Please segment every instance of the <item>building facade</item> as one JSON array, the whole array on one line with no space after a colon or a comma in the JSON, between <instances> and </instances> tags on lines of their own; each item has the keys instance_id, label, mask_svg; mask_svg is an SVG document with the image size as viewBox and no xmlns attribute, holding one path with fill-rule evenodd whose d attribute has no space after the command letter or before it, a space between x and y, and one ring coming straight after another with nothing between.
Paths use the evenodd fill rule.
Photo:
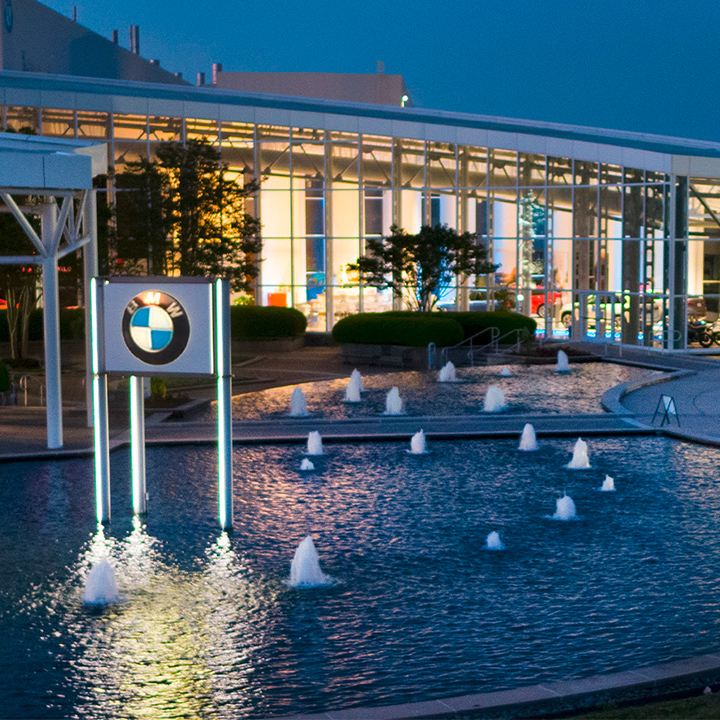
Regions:
<instances>
[{"instance_id":1,"label":"building facade","mask_svg":"<svg viewBox=\"0 0 720 720\"><path fill-rule=\"evenodd\" d=\"M393 224L413 233L423 225L440 223L477 234L499 269L490 276L466 279L443 303L444 309L492 307L498 296L507 299L519 311L536 317L541 335L599 339L671 348L685 347L688 317L698 313L717 318L720 294L720 144L551 124L397 107L242 92L221 89L0 71L0 118L4 131L27 129L44 136L106 142L109 171L120 172L128 161L153 157L159 143L204 138L219 148L232 173L242 182L258 178L261 190L246 209L261 220L264 248L256 294L257 303L293 306L307 314L310 329L327 331L345 314L393 308L391 293L363 285L346 268L363 252L365 238L386 235Z\"/></svg>"}]
</instances>

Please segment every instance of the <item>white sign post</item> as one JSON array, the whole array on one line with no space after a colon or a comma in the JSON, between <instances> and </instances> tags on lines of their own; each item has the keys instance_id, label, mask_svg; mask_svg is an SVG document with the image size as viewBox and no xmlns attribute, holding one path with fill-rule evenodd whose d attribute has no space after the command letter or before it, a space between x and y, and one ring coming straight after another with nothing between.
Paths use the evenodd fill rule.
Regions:
<instances>
[{"instance_id":1,"label":"white sign post","mask_svg":"<svg viewBox=\"0 0 720 720\"><path fill-rule=\"evenodd\" d=\"M225 279L116 276L91 279L91 326L95 452L96 506L97 518L100 523L110 523L110 483L108 417L108 373L130 374L130 407L133 511L143 515L147 509L143 378L152 376L195 375L214 375L217 379L218 414L219 518L222 529L231 529L233 520L232 480L231 364L229 318L229 284Z\"/></svg>"}]
</instances>

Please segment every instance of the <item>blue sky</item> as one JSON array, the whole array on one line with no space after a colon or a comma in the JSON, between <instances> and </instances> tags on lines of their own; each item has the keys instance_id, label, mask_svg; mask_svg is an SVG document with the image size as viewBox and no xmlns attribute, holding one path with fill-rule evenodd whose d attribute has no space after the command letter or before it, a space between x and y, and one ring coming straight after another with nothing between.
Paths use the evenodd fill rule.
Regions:
<instances>
[{"instance_id":1,"label":"blue sky","mask_svg":"<svg viewBox=\"0 0 720 720\"><path fill-rule=\"evenodd\" d=\"M94 0L46 0L45 4L68 16L77 5L79 22L106 36L117 27L122 45L128 46L128 25L141 25L141 54L160 60L162 66L194 79L198 70L209 76L212 62L222 62L225 70L274 71L375 72L377 60L385 61L387 73L402 73L418 107L590 125L720 141L720 4L715 0L694 0L684 3L665 0L451 0L445 2L373 0L358 3L324 0L249 2L222 0L128 0L111 4Z\"/></svg>"}]
</instances>

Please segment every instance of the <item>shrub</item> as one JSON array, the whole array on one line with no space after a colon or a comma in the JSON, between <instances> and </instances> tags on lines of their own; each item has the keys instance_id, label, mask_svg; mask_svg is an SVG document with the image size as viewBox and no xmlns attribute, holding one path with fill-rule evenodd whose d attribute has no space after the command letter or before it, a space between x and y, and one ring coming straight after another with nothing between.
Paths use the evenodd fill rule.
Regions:
<instances>
[{"instance_id":1,"label":"shrub","mask_svg":"<svg viewBox=\"0 0 720 720\"><path fill-rule=\"evenodd\" d=\"M463 339L463 331L461 325L452 318L438 314L416 313L365 313L354 315L341 319L334 327L332 332L334 340L339 343L374 344L385 345L398 345L422 347L433 341L439 347L454 345Z\"/></svg>"},{"instance_id":2,"label":"shrub","mask_svg":"<svg viewBox=\"0 0 720 720\"><path fill-rule=\"evenodd\" d=\"M231 335L233 339L260 339L297 337L305 331L307 322L305 317L300 311L290 308L235 305L230 308ZM84 338L84 308L68 308L60 310L60 336L62 340L79 340ZM29 323L29 341L43 341L43 309L36 309L31 313ZM9 342L9 334L6 310L1 310L0 315L0 342Z\"/></svg>"},{"instance_id":3,"label":"shrub","mask_svg":"<svg viewBox=\"0 0 720 720\"><path fill-rule=\"evenodd\" d=\"M306 318L300 311L291 308L236 305L230 308L231 335L233 340L252 339L266 339L296 337L304 334L307 324Z\"/></svg>"},{"instance_id":4,"label":"shrub","mask_svg":"<svg viewBox=\"0 0 720 720\"><path fill-rule=\"evenodd\" d=\"M61 340L84 340L84 308L63 308L59 314L60 336ZM28 341L42 341L44 336L43 319L43 309L35 309L30 314L28 330ZM9 330L6 310L1 310L0 315L0 342L9 342Z\"/></svg>"},{"instance_id":5,"label":"shrub","mask_svg":"<svg viewBox=\"0 0 720 720\"><path fill-rule=\"evenodd\" d=\"M0 362L0 393L10 392L12 386L11 383L10 373L8 367Z\"/></svg>"},{"instance_id":6,"label":"shrub","mask_svg":"<svg viewBox=\"0 0 720 720\"><path fill-rule=\"evenodd\" d=\"M167 384L164 378L151 377L150 382L150 393L152 398L159 398L164 399L167 395Z\"/></svg>"},{"instance_id":7,"label":"shrub","mask_svg":"<svg viewBox=\"0 0 720 720\"><path fill-rule=\"evenodd\" d=\"M462 326L464 333L463 339L467 339L487 328L496 327L502 336L513 330L524 328L528 331L529 338L533 338L537 325L536 320L521 314L503 310L498 311L487 311L457 312L453 311L422 314L429 317L449 317L456 321ZM408 317L417 316L418 313L411 311L390 311L387 315ZM509 342L515 342L515 338L509 338ZM487 341L489 342L490 333L487 333ZM483 342L484 335L478 339Z\"/></svg>"}]
</instances>

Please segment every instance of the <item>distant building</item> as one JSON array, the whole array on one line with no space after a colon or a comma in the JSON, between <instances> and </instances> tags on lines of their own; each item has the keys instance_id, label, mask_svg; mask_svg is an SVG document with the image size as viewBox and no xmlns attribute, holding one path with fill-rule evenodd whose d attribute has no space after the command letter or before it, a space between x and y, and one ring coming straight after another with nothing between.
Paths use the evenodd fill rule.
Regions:
<instances>
[{"instance_id":1,"label":"distant building","mask_svg":"<svg viewBox=\"0 0 720 720\"><path fill-rule=\"evenodd\" d=\"M408 106L412 105L408 89L401 75L389 75L384 73L384 69L380 63L379 71L375 74L354 74L299 72L272 73L266 72L229 72L221 70L214 72L213 82L216 88L257 93L266 93L279 95L298 96L383 105Z\"/></svg>"},{"instance_id":2,"label":"distant building","mask_svg":"<svg viewBox=\"0 0 720 720\"><path fill-rule=\"evenodd\" d=\"M261 220L264 247L255 297L259 304L286 304L304 311L312 329L326 330L347 313L388 309L394 305L391 293L367 286L346 269L363 252L366 238L386 235L393 223L415 233L423 225L441 223L476 234L500 269L490 276L466 279L447 299L448 307L467 308L472 301L490 306L497 290L514 300L517 310L537 317L541 333L671 348L684 347L689 313L717 314L720 307L720 144L629 132L403 107L401 76L366 75L226 73L216 64L214 84L187 85L171 74L30 0L0 0L4 8L0 86L1 129L28 129L39 135L106 142L109 171L122 171L129 160L154 157L159 143L203 138L214 144L240 181L259 180L262 188L247 208Z\"/></svg>"},{"instance_id":3,"label":"distant building","mask_svg":"<svg viewBox=\"0 0 720 720\"><path fill-rule=\"evenodd\" d=\"M139 54L139 29L136 25L129 28L130 50L121 47L119 43L103 37L34 0L0 0L2 15L0 38L0 70L12 70L29 72L129 80L170 84L186 84L183 80L157 64L143 58Z\"/></svg>"}]
</instances>

